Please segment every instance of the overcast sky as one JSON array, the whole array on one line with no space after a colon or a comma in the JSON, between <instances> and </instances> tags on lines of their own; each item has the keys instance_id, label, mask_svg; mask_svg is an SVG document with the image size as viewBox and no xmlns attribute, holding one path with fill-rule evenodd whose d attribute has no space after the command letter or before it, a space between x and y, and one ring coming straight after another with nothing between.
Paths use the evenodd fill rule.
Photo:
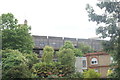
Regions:
<instances>
[{"instance_id":1,"label":"overcast sky","mask_svg":"<svg viewBox=\"0 0 120 80\"><path fill-rule=\"evenodd\" d=\"M32 28L31 32L33 36L34 35L49 36L67 37L76 38L87 38L96 37L96 35L95 31L98 26L97 27L96 23L90 22L89 23L87 13L85 9L87 3L92 4L90 5L95 6L97 0L0 0L0 15L3 13L7 13L9 12L14 14L14 15L18 20L21 25L23 23L26 18L28 22L28 23Z\"/></svg>"}]
</instances>

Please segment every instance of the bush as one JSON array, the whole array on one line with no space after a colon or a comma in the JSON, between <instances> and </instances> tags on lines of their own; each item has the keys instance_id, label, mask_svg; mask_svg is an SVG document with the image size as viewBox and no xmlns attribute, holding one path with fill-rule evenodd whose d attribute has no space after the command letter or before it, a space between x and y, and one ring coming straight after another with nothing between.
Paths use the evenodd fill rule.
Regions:
<instances>
[{"instance_id":1,"label":"bush","mask_svg":"<svg viewBox=\"0 0 120 80\"><path fill-rule=\"evenodd\" d=\"M53 58L54 50L53 48L49 46L45 46L43 50L43 52L42 61L48 63L53 62Z\"/></svg>"},{"instance_id":2,"label":"bush","mask_svg":"<svg viewBox=\"0 0 120 80\"><path fill-rule=\"evenodd\" d=\"M12 68L14 66L25 64L27 63L27 61L26 57L22 55L22 53L16 50L12 50L8 49L6 50L2 50L2 69L5 70Z\"/></svg>"},{"instance_id":3,"label":"bush","mask_svg":"<svg viewBox=\"0 0 120 80\"><path fill-rule=\"evenodd\" d=\"M70 78L82 78L83 76L81 72L76 72L74 73L67 77Z\"/></svg>"},{"instance_id":4,"label":"bush","mask_svg":"<svg viewBox=\"0 0 120 80\"><path fill-rule=\"evenodd\" d=\"M94 71L94 69L90 69L87 71L83 72L83 78L100 78L101 74L97 72Z\"/></svg>"},{"instance_id":5,"label":"bush","mask_svg":"<svg viewBox=\"0 0 120 80\"><path fill-rule=\"evenodd\" d=\"M39 60L36 53L32 53L28 54L24 53L26 54L23 54L26 58L28 61L27 60L27 65L29 68L30 70L32 68L33 64L35 64L39 62Z\"/></svg>"},{"instance_id":6,"label":"bush","mask_svg":"<svg viewBox=\"0 0 120 80\"><path fill-rule=\"evenodd\" d=\"M62 63L61 64L69 66L74 66L75 64L75 60L74 51L71 49L63 49L59 51L58 57L58 61Z\"/></svg>"},{"instance_id":7,"label":"bush","mask_svg":"<svg viewBox=\"0 0 120 80\"><path fill-rule=\"evenodd\" d=\"M26 65L22 65L18 66L14 66L6 71L5 70L5 74L3 76L4 79L15 78L30 78L31 77L31 73Z\"/></svg>"},{"instance_id":8,"label":"bush","mask_svg":"<svg viewBox=\"0 0 120 80\"><path fill-rule=\"evenodd\" d=\"M34 73L33 73L35 77L46 78L50 77L48 78L53 77L57 77L57 76L60 77L69 76L72 72L73 74L72 68L71 70L71 66L61 65L61 63L57 62L48 63L42 62L40 63L34 64L33 68L32 69ZM55 76L55 75L56 75L56 76Z\"/></svg>"},{"instance_id":9,"label":"bush","mask_svg":"<svg viewBox=\"0 0 120 80\"><path fill-rule=\"evenodd\" d=\"M33 65L32 69L34 73L32 73L38 77L43 78L49 77L47 76L49 75L56 74L57 76L58 71L57 67L58 68L57 66L60 66L60 63L48 63L42 62L40 63L34 64L34 67Z\"/></svg>"},{"instance_id":10,"label":"bush","mask_svg":"<svg viewBox=\"0 0 120 80\"><path fill-rule=\"evenodd\" d=\"M2 75L3 77L1 78L27 78L31 77L31 73L27 65L28 61L28 59L20 52L16 50L6 49L8 50L2 50Z\"/></svg>"}]
</instances>

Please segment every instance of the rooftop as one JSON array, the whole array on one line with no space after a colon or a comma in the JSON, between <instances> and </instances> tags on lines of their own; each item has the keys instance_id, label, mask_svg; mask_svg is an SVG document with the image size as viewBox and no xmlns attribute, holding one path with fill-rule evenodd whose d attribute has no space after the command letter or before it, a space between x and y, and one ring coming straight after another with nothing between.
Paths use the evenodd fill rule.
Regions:
<instances>
[{"instance_id":1,"label":"rooftop","mask_svg":"<svg viewBox=\"0 0 120 80\"><path fill-rule=\"evenodd\" d=\"M86 53L85 56L97 55L110 55L108 53L104 52L96 52L94 53Z\"/></svg>"}]
</instances>

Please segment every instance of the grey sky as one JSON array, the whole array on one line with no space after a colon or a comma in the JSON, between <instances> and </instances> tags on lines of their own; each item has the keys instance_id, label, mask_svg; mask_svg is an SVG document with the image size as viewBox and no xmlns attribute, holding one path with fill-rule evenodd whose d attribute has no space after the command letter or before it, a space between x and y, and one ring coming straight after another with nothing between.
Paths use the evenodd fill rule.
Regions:
<instances>
[{"instance_id":1,"label":"grey sky","mask_svg":"<svg viewBox=\"0 0 120 80\"><path fill-rule=\"evenodd\" d=\"M91 5L95 6L97 0L1 0L0 10L0 14L4 13L8 13L9 12L13 13L16 18L18 19L20 24L22 24L26 18L28 21L28 26L29 24L32 28L31 32L33 36L34 35L53 36L67 37L76 38L85 38L96 37L95 31L97 27L96 24L97 23L89 22L88 19L87 13L85 9L87 3L91 4Z\"/></svg>"}]
</instances>

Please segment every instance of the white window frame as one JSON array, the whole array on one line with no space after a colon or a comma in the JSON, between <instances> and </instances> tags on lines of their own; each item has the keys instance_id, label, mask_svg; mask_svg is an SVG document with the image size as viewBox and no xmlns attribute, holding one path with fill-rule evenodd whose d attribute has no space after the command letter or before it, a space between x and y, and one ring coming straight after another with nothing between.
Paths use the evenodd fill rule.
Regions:
<instances>
[{"instance_id":1,"label":"white window frame","mask_svg":"<svg viewBox=\"0 0 120 80\"><path fill-rule=\"evenodd\" d=\"M91 61L91 65L95 65L98 64L98 59L96 58L92 58Z\"/></svg>"}]
</instances>

